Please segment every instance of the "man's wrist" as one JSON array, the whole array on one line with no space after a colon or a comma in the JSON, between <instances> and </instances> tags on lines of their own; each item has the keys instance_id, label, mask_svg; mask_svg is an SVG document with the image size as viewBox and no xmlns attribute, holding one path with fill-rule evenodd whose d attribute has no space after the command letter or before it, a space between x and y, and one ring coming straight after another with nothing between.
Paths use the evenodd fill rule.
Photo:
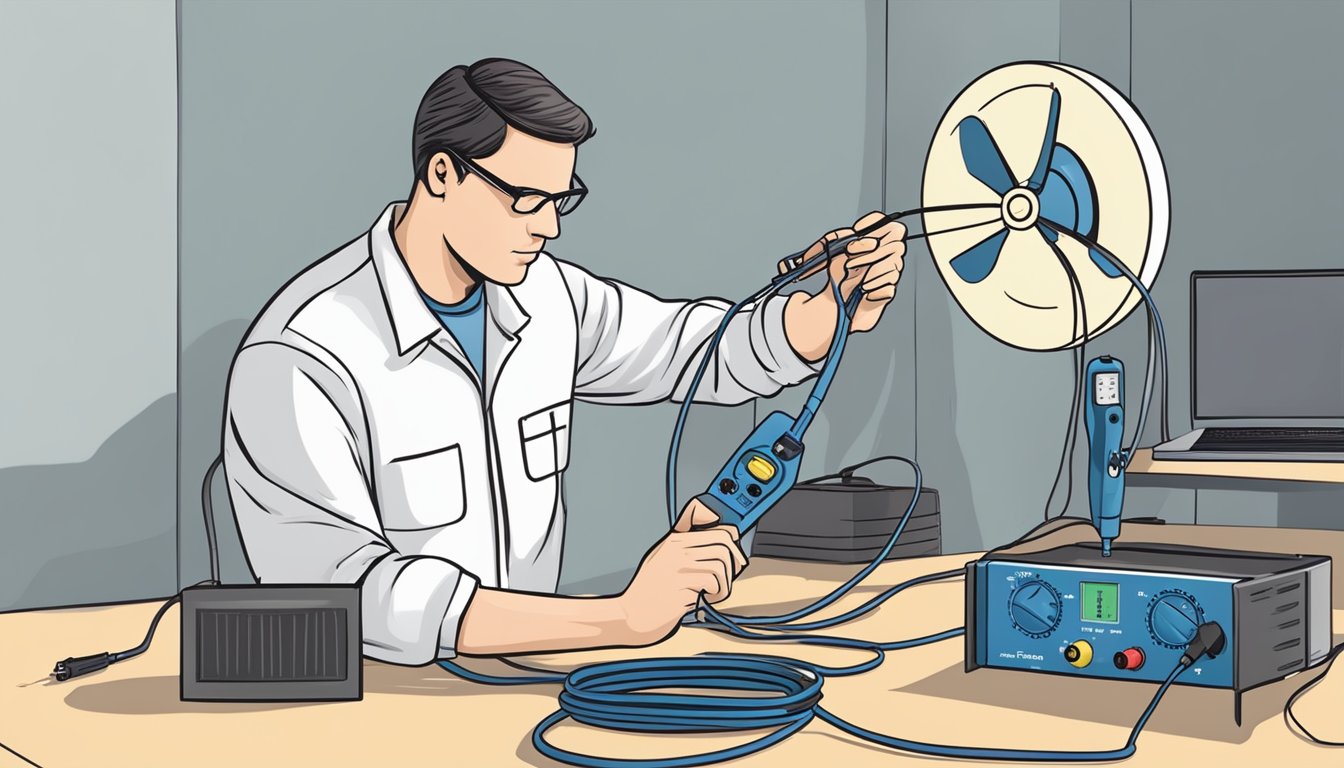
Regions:
<instances>
[{"instance_id":1,"label":"man's wrist","mask_svg":"<svg viewBox=\"0 0 1344 768\"><path fill-rule=\"evenodd\" d=\"M634 645L633 633L629 626L628 613L625 608L624 601L620 595L595 598L601 604L595 607L596 621L599 629L605 637L610 637L615 645Z\"/></svg>"},{"instance_id":2,"label":"man's wrist","mask_svg":"<svg viewBox=\"0 0 1344 768\"><path fill-rule=\"evenodd\" d=\"M834 336L835 316L833 302L822 302L804 292L800 291L789 295L783 314L785 336L793 350L801 359L810 364L815 364L825 357Z\"/></svg>"},{"instance_id":3,"label":"man's wrist","mask_svg":"<svg viewBox=\"0 0 1344 768\"><path fill-rule=\"evenodd\" d=\"M603 641L602 645L631 647L649 644L638 627L632 626L631 619L633 613L624 594L598 597L587 597L577 598L582 604L578 618L579 622L588 627Z\"/></svg>"},{"instance_id":4,"label":"man's wrist","mask_svg":"<svg viewBox=\"0 0 1344 768\"><path fill-rule=\"evenodd\" d=\"M612 638L612 645L635 647L645 646L657 641L659 637L654 636L645 628L637 626L637 622L631 619L639 612L633 610L629 602L631 598L625 592L605 599L610 601L609 609L615 617L607 630Z\"/></svg>"}]
</instances>

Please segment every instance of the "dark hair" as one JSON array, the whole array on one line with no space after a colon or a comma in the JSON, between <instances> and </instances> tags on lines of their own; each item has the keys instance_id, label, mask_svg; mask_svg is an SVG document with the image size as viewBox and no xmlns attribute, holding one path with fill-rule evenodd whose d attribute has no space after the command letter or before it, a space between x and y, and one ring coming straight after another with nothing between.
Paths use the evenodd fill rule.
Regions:
<instances>
[{"instance_id":1,"label":"dark hair","mask_svg":"<svg viewBox=\"0 0 1344 768\"><path fill-rule=\"evenodd\" d=\"M578 145L594 135L595 131L587 114L538 71L520 62L501 58L486 58L469 66L458 65L445 72L434 81L424 95L416 114L413 136L413 167L417 181L422 179L432 155L447 148L471 160L492 155L502 146L507 125L543 140ZM466 170L453 164L460 180Z\"/></svg>"}]
</instances>

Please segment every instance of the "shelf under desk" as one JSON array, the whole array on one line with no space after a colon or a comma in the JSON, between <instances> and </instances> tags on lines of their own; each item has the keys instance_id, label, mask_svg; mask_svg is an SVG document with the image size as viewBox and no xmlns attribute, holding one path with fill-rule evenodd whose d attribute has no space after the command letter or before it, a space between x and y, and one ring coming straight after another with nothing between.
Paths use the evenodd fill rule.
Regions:
<instances>
[{"instance_id":1,"label":"shelf under desk","mask_svg":"<svg viewBox=\"0 0 1344 768\"><path fill-rule=\"evenodd\" d=\"M1294 482L1323 483L1344 483L1344 462L1305 462L1219 461L1153 460L1151 447L1136 450L1126 470L1126 475L1161 475Z\"/></svg>"}]
</instances>

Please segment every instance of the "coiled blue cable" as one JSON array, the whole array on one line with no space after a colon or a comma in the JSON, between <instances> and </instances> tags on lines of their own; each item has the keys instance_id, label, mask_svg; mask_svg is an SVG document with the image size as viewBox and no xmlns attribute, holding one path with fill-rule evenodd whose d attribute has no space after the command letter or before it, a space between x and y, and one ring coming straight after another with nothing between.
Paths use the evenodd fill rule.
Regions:
<instances>
[{"instance_id":1,"label":"coiled blue cable","mask_svg":"<svg viewBox=\"0 0 1344 768\"><path fill-rule=\"evenodd\" d=\"M883 734L852 724L820 706L822 683L829 672L815 664L760 655L723 653L690 657L612 662L590 665L566 675L543 674L530 677L500 677L472 672L448 660L439 665L473 682L504 685L564 682L559 709L541 721L532 732L532 743L539 753L555 760L584 768L691 768L751 755L783 741L817 717L848 734L872 743L910 753L957 758L1052 762L1091 762L1123 759L1134 755L1138 736L1170 686L1186 667L1178 663L1160 686L1131 731L1123 748L1092 751L1026 750L937 745ZM560 748L546 740L546 733L568 718L586 725L634 733L718 733L773 728L773 732L742 745L688 756L646 759L596 757ZM648 693L671 688L748 691L775 695L742 697L711 694ZM960 629L902 643L909 647L960 634ZM853 644L877 651L880 665L883 645L855 640ZM870 662L853 668L853 674L876 665Z\"/></svg>"}]
</instances>

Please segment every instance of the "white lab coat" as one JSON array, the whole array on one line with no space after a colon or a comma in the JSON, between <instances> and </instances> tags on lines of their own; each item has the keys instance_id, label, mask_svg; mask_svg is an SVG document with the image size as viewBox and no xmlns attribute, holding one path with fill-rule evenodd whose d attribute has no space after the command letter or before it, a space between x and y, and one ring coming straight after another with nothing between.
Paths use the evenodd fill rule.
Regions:
<instances>
[{"instance_id":1,"label":"white lab coat","mask_svg":"<svg viewBox=\"0 0 1344 768\"><path fill-rule=\"evenodd\" d=\"M284 286L268 303L245 337L230 370L222 447L230 497L250 568L262 583L353 583L362 579L363 654L394 663L419 664L453 656L462 615L478 586L554 593L557 584L565 519L561 486L568 464L571 402L642 403L683 400L699 355L730 305L722 300L666 301L541 253L523 282L511 288L487 282L484 387L456 341L425 305L392 239L391 228L403 204L389 205L371 231L309 267ZM696 400L730 405L773 393L812 376L821 366L800 359L787 342L781 322L785 297L779 295L732 320Z\"/></svg>"}]
</instances>

